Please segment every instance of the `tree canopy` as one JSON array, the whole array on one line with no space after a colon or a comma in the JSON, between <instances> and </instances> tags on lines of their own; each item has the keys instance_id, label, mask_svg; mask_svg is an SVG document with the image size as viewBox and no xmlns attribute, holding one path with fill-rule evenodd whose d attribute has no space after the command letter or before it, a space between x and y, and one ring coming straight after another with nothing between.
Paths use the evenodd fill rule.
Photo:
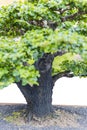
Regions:
<instances>
[{"instance_id":1,"label":"tree canopy","mask_svg":"<svg viewBox=\"0 0 87 130\"><path fill-rule=\"evenodd\" d=\"M52 76L54 76L63 72L68 71L73 72L74 75L79 76L86 76L87 74L87 56L86 58L87 52L87 0L30 0L22 2L16 2L10 5L4 7L4 6L0 7L0 88L9 85L10 83L22 81L22 85L30 84L31 86L34 84L38 85L38 79L40 75L38 70L37 65L39 61L38 59L42 58L46 54L50 54L53 56L54 60L52 66Z\"/></svg>"}]
</instances>

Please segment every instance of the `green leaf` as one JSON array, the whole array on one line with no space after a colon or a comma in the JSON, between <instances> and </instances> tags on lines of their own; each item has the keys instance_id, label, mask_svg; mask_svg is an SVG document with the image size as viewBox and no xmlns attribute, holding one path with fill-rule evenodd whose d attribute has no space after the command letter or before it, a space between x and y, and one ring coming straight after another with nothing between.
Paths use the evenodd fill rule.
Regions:
<instances>
[{"instance_id":1,"label":"green leaf","mask_svg":"<svg viewBox=\"0 0 87 130\"><path fill-rule=\"evenodd\" d=\"M87 0L38 0L40 1L34 0L27 0L24 2L18 2L12 3L12 4L5 7L0 7L0 88L8 85L13 82L17 82L22 81L22 85L25 86L26 84L30 84L31 86L35 85L39 85L38 80L39 77L40 79L40 73L38 69L37 71L38 66L35 67L36 63L40 60L44 60L44 65L47 65L47 60L43 58L44 54L48 55L50 54L54 56L55 53L59 51L66 52L66 54L60 55L54 58L54 60L52 64L52 75L68 70L72 71L76 76L87 75L87 40ZM75 59L75 56L78 56L77 55L82 58Z\"/></svg>"}]
</instances>

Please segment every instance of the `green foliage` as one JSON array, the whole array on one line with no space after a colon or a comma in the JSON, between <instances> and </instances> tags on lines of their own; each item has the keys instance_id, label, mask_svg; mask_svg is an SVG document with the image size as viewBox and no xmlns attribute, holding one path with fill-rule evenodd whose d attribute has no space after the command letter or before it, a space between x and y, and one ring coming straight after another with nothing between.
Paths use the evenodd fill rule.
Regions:
<instances>
[{"instance_id":1,"label":"green foliage","mask_svg":"<svg viewBox=\"0 0 87 130\"><path fill-rule=\"evenodd\" d=\"M21 80L23 85L30 84L31 86L34 84L38 85L37 80L40 75L38 71L36 69L34 65L36 61L43 56L44 53L49 53L53 54L59 50L66 51L67 53L61 56L56 57L54 60L52 68L53 68L52 73L53 71L52 76L53 75L66 70L71 70L76 75L86 75L86 68L87 40L87 1L85 0L79 0L81 1L75 0L41 0L27 0L24 2L16 2L12 4L5 7L0 7L0 86L6 86L11 83L13 82L17 82ZM74 56L78 54L83 59L77 60L76 60Z\"/></svg>"},{"instance_id":2,"label":"green foliage","mask_svg":"<svg viewBox=\"0 0 87 130\"><path fill-rule=\"evenodd\" d=\"M7 35L19 35L23 34L28 30L32 29L33 28L38 28L39 26L37 25L42 24L43 24L43 22L47 21L49 25L50 22L57 22L59 26L60 25L62 24L61 20L64 21L64 20L67 21L69 20L70 22L73 18L73 21L82 20L83 22L83 18L87 21L85 13L87 13L87 1L69 0L68 1L52 0L35 0L35 2L29 2L25 1L23 4L22 2L16 3L16 2L13 4L5 7L1 7L0 12L0 34ZM80 13L74 20L73 17L70 17L70 19L66 16L68 16L72 15L77 12L81 12ZM42 26L49 27L46 24ZM80 15L82 13L85 15ZM39 20L39 24L38 22Z\"/></svg>"},{"instance_id":3,"label":"green foliage","mask_svg":"<svg viewBox=\"0 0 87 130\"><path fill-rule=\"evenodd\" d=\"M32 55L30 54L29 53L27 57L26 50L27 49L24 43L20 42L20 40L16 41L16 39L14 38L10 38L10 39L6 37L1 37L0 40L0 62L1 60L0 69L0 85L8 85L8 84L13 82L17 82L21 80L23 81L23 85L27 84L28 82L32 85L33 83L37 84L37 78L39 75L38 71L36 71L32 63ZM25 61L31 63L27 66L24 66L24 63Z\"/></svg>"},{"instance_id":4,"label":"green foliage","mask_svg":"<svg viewBox=\"0 0 87 130\"><path fill-rule=\"evenodd\" d=\"M53 65L53 75L57 74L59 72L64 72L62 71L68 70L68 66L66 70L66 66L66 65L63 63L67 61L67 65L70 61L71 62L74 60L75 54L69 53L68 53L64 54L64 55L60 57L61 56L57 56L54 60ZM69 67L69 69L70 69L70 68ZM73 72L73 71L72 70L72 72Z\"/></svg>"}]
</instances>

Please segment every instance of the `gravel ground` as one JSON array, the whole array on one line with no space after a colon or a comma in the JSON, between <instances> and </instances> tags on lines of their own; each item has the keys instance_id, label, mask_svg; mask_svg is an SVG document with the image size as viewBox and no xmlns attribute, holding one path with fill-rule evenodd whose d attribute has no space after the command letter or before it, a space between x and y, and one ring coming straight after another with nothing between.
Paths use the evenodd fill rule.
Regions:
<instances>
[{"instance_id":1,"label":"gravel ground","mask_svg":"<svg viewBox=\"0 0 87 130\"><path fill-rule=\"evenodd\" d=\"M30 123L24 123L23 119L18 117L20 115L17 115L20 110L21 112L25 110L26 109L26 105L23 104L5 105L6 104L2 105L1 103L0 108L0 130L87 130L87 107L83 106L85 107L75 106L54 106L55 114L52 115L52 117L46 119L41 121L42 120L37 120L33 121ZM10 116L14 113L16 113L15 117L13 118L14 114L13 116Z\"/></svg>"}]
</instances>

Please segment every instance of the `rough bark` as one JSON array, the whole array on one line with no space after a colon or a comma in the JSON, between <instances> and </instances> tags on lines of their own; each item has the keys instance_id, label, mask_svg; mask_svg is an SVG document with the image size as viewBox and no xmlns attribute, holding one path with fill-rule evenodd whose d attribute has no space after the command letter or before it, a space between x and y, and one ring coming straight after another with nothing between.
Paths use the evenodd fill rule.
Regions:
<instances>
[{"instance_id":1,"label":"rough bark","mask_svg":"<svg viewBox=\"0 0 87 130\"><path fill-rule=\"evenodd\" d=\"M42 58L39 59L36 65L37 69L38 69L40 74L40 78L38 80L39 86L35 86L35 84L32 88L30 85L22 86L22 82L17 83L18 87L24 96L26 100L28 105L27 116L28 121L31 120L32 116L32 114L33 114L38 117L41 117L49 115L52 111L52 94L53 84L54 86L51 74L52 68L52 64L53 58L51 54L44 54Z\"/></svg>"},{"instance_id":2,"label":"rough bark","mask_svg":"<svg viewBox=\"0 0 87 130\"><path fill-rule=\"evenodd\" d=\"M54 84L58 79L63 77L67 77L71 78L75 76L74 75L71 71L63 71L65 72L61 72L57 74L52 77L53 79Z\"/></svg>"},{"instance_id":3,"label":"rough bark","mask_svg":"<svg viewBox=\"0 0 87 130\"><path fill-rule=\"evenodd\" d=\"M68 71L63 72L59 73L56 75L52 76L52 65L54 58L58 55L60 56L67 52L61 51L59 51L53 54L51 54L47 53L42 56L42 58L38 59L38 60L35 64L36 69L39 71L40 75L39 79L38 80L39 86L33 85L34 86L30 86L28 83L26 86L22 86L22 81L21 81L17 83L18 87L24 96L27 102L27 111L26 115L27 117L27 121L30 121L32 119L33 115L38 116L36 117L41 117L49 115L52 111L52 92L54 84L56 81L58 79L64 76L71 77L73 77L73 74Z\"/></svg>"}]
</instances>

